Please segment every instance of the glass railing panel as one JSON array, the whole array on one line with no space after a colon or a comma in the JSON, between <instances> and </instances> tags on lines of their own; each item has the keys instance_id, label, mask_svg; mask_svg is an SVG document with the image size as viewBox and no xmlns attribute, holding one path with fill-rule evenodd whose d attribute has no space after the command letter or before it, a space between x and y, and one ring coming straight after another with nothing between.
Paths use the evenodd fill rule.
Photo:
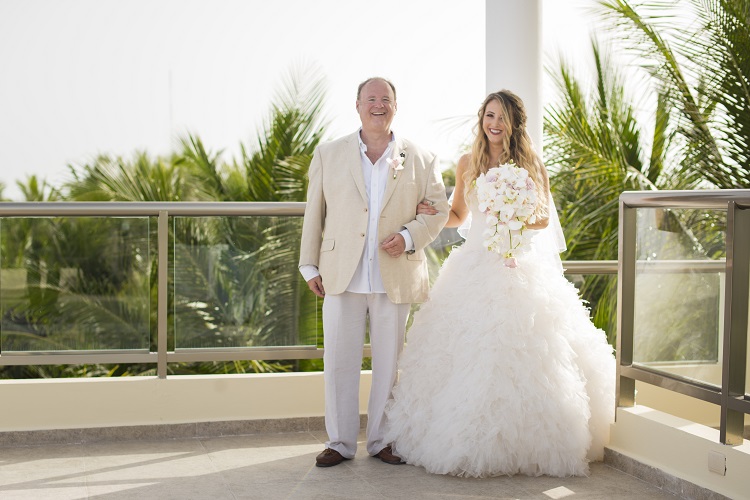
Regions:
<instances>
[{"instance_id":1,"label":"glass railing panel","mask_svg":"<svg viewBox=\"0 0 750 500\"><path fill-rule=\"evenodd\" d=\"M616 274L599 275L593 274L566 274L566 278L575 285L579 292L579 296L589 310L591 319L597 327L603 330L609 343L614 346L616 342L617 330L617 288L618 278Z\"/></svg>"},{"instance_id":2,"label":"glass railing panel","mask_svg":"<svg viewBox=\"0 0 750 500\"><path fill-rule=\"evenodd\" d=\"M174 302L172 307L175 349L251 347L317 346L322 323L319 312L319 304L299 273L298 266L302 217L249 217L175 217L173 221L174 252L173 259Z\"/></svg>"},{"instance_id":3,"label":"glass railing panel","mask_svg":"<svg viewBox=\"0 0 750 500\"><path fill-rule=\"evenodd\" d=\"M149 348L151 321L150 276L152 255L149 250L151 225L148 217L82 217L50 218L14 217L0 219L0 352L5 353L25 351L39 352L114 349L141 350Z\"/></svg>"},{"instance_id":4,"label":"glass railing panel","mask_svg":"<svg viewBox=\"0 0 750 500\"><path fill-rule=\"evenodd\" d=\"M721 344L723 324L723 307L726 212L721 210L675 209L639 209L637 216L634 341L634 362L657 370L717 386L721 383Z\"/></svg>"},{"instance_id":5,"label":"glass railing panel","mask_svg":"<svg viewBox=\"0 0 750 500\"><path fill-rule=\"evenodd\" d=\"M746 366L745 375L746 373L745 382L745 395L746 399L750 400L750 320L749 322L747 336L746 354L745 357ZM750 413L746 417L746 426L750 426ZM750 303L749 303L746 311L750 311ZM750 440L750 435L745 437ZM747 429L750 431L750 428Z\"/></svg>"}]
</instances>

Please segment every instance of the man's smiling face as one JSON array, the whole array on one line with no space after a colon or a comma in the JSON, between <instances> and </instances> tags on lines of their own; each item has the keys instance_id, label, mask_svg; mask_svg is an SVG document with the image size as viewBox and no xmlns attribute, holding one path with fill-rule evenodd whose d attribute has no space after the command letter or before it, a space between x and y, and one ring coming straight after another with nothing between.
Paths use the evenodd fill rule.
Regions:
<instances>
[{"instance_id":1,"label":"man's smiling face","mask_svg":"<svg viewBox=\"0 0 750 500\"><path fill-rule=\"evenodd\" d=\"M356 108L360 116L363 129L368 130L386 132L390 132L390 126L395 114L397 107L394 94L389 84L382 80L376 79L367 83L362 89L356 104Z\"/></svg>"}]
</instances>

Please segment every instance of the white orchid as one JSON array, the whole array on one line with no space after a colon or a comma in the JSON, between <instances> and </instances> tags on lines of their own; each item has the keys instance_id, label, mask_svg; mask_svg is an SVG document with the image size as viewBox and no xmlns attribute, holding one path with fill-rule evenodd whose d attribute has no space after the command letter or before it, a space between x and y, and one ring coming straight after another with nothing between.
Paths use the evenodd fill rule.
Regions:
<instances>
[{"instance_id":1,"label":"white orchid","mask_svg":"<svg viewBox=\"0 0 750 500\"><path fill-rule=\"evenodd\" d=\"M484 233L484 244L487 249L504 256L504 264L508 267L515 268L518 264L516 257L528 250L530 239L526 226L536 221L535 211L537 199L535 184L526 170L511 163L494 167L479 176L476 181L476 191L480 209L486 216L487 229Z\"/></svg>"}]
</instances>

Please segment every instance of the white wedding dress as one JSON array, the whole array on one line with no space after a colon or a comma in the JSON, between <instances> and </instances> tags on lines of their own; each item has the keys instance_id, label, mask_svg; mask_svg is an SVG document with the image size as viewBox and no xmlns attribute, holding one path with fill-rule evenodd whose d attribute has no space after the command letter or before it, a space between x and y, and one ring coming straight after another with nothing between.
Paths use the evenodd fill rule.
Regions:
<instances>
[{"instance_id":1,"label":"white wedding dress","mask_svg":"<svg viewBox=\"0 0 750 500\"><path fill-rule=\"evenodd\" d=\"M534 233L530 251L518 257L518 268L505 267L501 256L483 247L484 215L478 211L474 192L467 196L474 220L464 245L453 250L444 263L427 302L416 313L399 366L399 380L388 405L385 442L393 443L393 451L408 463L424 467L428 472L473 477L517 474L563 476L588 474L588 460L601 460L614 417L615 359L603 332L593 325L575 287L564 278L551 227Z\"/></svg>"}]
</instances>

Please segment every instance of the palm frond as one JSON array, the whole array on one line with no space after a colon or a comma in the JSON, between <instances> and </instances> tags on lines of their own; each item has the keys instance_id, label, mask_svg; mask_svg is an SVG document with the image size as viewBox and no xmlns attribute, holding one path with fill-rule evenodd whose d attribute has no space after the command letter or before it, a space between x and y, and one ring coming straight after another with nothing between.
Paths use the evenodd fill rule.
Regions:
<instances>
[{"instance_id":1,"label":"palm frond","mask_svg":"<svg viewBox=\"0 0 750 500\"><path fill-rule=\"evenodd\" d=\"M114 158L104 155L97 157L92 163L83 165L80 169L71 166L73 180L67 184L71 199L78 201L178 201L182 199L185 183L182 169L160 158L153 160L144 152L138 152L130 162L122 158Z\"/></svg>"},{"instance_id":2,"label":"palm frond","mask_svg":"<svg viewBox=\"0 0 750 500\"><path fill-rule=\"evenodd\" d=\"M186 166L189 172L189 176L199 182L191 182L192 189L190 193L183 195L183 199L207 200L233 200L231 186L222 175L220 162L221 152L212 153L206 149L201 139L197 135L189 134L179 139L183 150L174 157L173 163L177 166Z\"/></svg>"},{"instance_id":3,"label":"palm frond","mask_svg":"<svg viewBox=\"0 0 750 500\"><path fill-rule=\"evenodd\" d=\"M323 137L326 121L322 116L326 85L324 80L314 68L293 68L285 78L285 84L281 86L271 107L271 114L262 132L258 134L254 151L242 145L242 162L248 178L248 201L303 201L305 192L297 190L289 190L289 181L296 183L305 175L309 161L305 164L298 161L290 161L291 158L311 158L313 151ZM293 193L294 198L288 197Z\"/></svg>"},{"instance_id":4,"label":"palm frond","mask_svg":"<svg viewBox=\"0 0 750 500\"><path fill-rule=\"evenodd\" d=\"M748 117L748 52L750 40L747 36L746 2L734 0L718 1L691 0L690 18L669 26L662 21L679 19L686 4L667 0L634 1L618 0L601 0L599 13L612 30L627 35L621 38L626 49L646 62L643 66L658 84L678 120L678 133L684 137L685 159L681 166L682 174L696 185L704 183L721 188L746 187L750 181L747 150L750 121Z\"/></svg>"}]
</instances>

